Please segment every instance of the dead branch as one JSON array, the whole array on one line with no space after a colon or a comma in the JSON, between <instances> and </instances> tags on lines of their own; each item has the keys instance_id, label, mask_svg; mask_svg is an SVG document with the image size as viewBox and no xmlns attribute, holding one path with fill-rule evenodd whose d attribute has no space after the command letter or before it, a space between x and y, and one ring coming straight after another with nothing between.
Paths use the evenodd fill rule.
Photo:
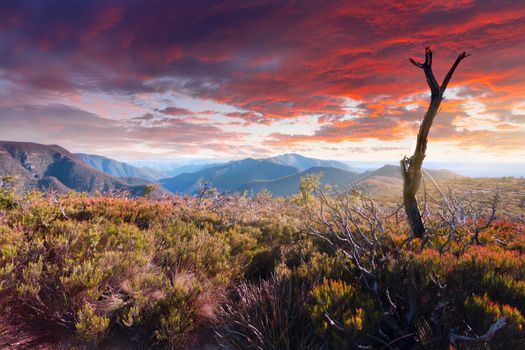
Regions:
<instances>
[{"instance_id":1,"label":"dead branch","mask_svg":"<svg viewBox=\"0 0 525 350\"><path fill-rule=\"evenodd\" d=\"M482 343L486 343L492 340L496 333L507 325L507 317L502 317L495 322L487 331L486 333L481 336L472 337L459 335L452 333L449 339L451 344L457 345L458 342Z\"/></svg>"},{"instance_id":2,"label":"dead branch","mask_svg":"<svg viewBox=\"0 0 525 350\"><path fill-rule=\"evenodd\" d=\"M431 92L431 98L429 106L421 124L418 134L416 147L414 153L410 158L404 157L401 161L401 168L404 181L403 192L404 203L405 209L412 232L414 236L419 238L424 236L426 232L425 226L423 222L416 197L417 192L421 184L422 172L422 164L426 155L427 141L431 126L441 104L445 90L456 69L461 61L469 55L464 52L459 55L447 74L440 87L432 71L432 52L430 47L425 47L425 60L423 64L411 58L409 59L412 64L424 71L427 83Z\"/></svg>"}]
</instances>

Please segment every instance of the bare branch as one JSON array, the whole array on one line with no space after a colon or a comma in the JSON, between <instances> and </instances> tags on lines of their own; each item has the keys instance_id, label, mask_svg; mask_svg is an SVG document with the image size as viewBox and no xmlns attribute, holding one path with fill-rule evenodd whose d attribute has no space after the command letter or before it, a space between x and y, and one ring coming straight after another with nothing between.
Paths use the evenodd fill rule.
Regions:
<instances>
[{"instance_id":1,"label":"bare branch","mask_svg":"<svg viewBox=\"0 0 525 350\"><path fill-rule=\"evenodd\" d=\"M411 58L409 58L409 61L414 65L417 67L422 69L425 66L422 63L418 62Z\"/></svg>"},{"instance_id":2,"label":"bare branch","mask_svg":"<svg viewBox=\"0 0 525 350\"><path fill-rule=\"evenodd\" d=\"M448 84L460 62L465 58L470 56L471 55L464 52L459 55L447 74L443 81L441 85L441 89L443 93L447 87Z\"/></svg>"},{"instance_id":3,"label":"bare branch","mask_svg":"<svg viewBox=\"0 0 525 350\"><path fill-rule=\"evenodd\" d=\"M481 336L473 337L463 336L461 335L451 334L449 339L452 344L457 345L457 342L485 343L489 342L493 338L496 333L507 325L507 318L504 316L496 321L487 331L486 333Z\"/></svg>"},{"instance_id":4,"label":"bare branch","mask_svg":"<svg viewBox=\"0 0 525 350\"><path fill-rule=\"evenodd\" d=\"M426 46L425 49L425 66L430 67L431 67L432 63L432 56L433 54L430 48L430 46Z\"/></svg>"}]
</instances>

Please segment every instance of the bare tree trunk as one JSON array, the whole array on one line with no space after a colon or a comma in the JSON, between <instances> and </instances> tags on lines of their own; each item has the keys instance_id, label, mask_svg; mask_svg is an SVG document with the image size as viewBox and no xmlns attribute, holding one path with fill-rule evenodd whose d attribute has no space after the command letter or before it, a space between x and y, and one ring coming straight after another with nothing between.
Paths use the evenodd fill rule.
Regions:
<instances>
[{"instance_id":1,"label":"bare tree trunk","mask_svg":"<svg viewBox=\"0 0 525 350\"><path fill-rule=\"evenodd\" d=\"M440 87L432 71L432 52L429 47L425 47L425 59L424 63L417 62L413 59L409 59L412 64L419 68L423 69L426 79L431 91L431 98L429 106L420 127L418 134L416 147L414 153L410 158L404 157L401 161L401 168L404 182L403 191L404 205L413 236L419 238L425 235L426 231L425 226L422 220L417 201L416 195L421 183L422 173L422 166L426 153L428 135L434 119L442 101L444 92L450 80L461 60L468 56L465 52L459 55L447 74Z\"/></svg>"}]
</instances>

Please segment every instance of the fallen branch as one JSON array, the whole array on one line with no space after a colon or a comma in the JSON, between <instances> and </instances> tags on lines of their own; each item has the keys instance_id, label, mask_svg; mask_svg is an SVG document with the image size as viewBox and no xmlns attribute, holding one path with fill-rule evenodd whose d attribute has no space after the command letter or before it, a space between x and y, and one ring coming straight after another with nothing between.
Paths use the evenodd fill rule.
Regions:
<instances>
[{"instance_id":1,"label":"fallen branch","mask_svg":"<svg viewBox=\"0 0 525 350\"><path fill-rule=\"evenodd\" d=\"M482 343L486 343L492 340L496 333L507 325L507 318L504 316L496 321L487 331L484 335L480 336L472 337L459 335L452 333L449 338L451 343L455 345L459 342Z\"/></svg>"}]
</instances>

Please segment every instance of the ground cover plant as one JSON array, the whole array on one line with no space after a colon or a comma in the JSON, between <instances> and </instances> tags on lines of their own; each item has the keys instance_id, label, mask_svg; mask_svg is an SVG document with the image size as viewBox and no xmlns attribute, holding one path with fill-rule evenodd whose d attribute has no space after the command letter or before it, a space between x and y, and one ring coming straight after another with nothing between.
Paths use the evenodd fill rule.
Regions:
<instances>
[{"instance_id":1,"label":"ground cover plant","mask_svg":"<svg viewBox=\"0 0 525 350\"><path fill-rule=\"evenodd\" d=\"M168 200L99 196L91 197L75 194L57 196L51 193L33 192L23 197L17 196L5 178L0 195L0 288L4 347L17 342L27 348L48 342L51 347L111 348L116 341L137 348L198 348L206 343L231 349L253 349L442 348L452 346L460 348L506 347L517 348L525 346L525 231L522 217L497 212L496 203L503 200L500 195L477 206L455 194L454 200L428 202L425 220L429 234L427 240L412 239L401 209L393 203L378 203L356 189L340 191L320 186L318 175L303 179L301 194L289 199L272 199L267 193L251 198L240 195L227 195L208 189L197 197L177 197Z\"/></svg>"}]
</instances>

